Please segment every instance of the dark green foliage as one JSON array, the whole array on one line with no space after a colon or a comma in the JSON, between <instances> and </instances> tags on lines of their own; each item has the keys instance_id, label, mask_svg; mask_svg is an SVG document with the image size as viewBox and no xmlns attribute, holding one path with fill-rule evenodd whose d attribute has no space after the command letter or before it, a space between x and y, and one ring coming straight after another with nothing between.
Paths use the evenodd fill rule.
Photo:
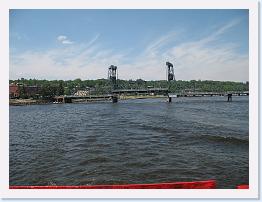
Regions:
<instances>
[{"instance_id":1,"label":"dark green foliage","mask_svg":"<svg viewBox=\"0 0 262 202\"><path fill-rule=\"evenodd\" d=\"M21 98L25 99L28 98L25 92L25 87L21 85L20 85L18 89L19 89L20 97Z\"/></svg>"}]
</instances>

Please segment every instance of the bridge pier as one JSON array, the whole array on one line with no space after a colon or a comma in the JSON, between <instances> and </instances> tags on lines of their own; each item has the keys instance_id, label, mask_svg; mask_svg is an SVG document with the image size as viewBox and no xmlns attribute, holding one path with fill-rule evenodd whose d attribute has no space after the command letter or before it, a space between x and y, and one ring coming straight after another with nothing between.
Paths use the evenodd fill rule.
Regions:
<instances>
[{"instance_id":1,"label":"bridge pier","mask_svg":"<svg viewBox=\"0 0 262 202\"><path fill-rule=\"evenodd\" d=\"M232 94L228 94L228 100L226 101L231 102L232 100Z\"/></svg>"},{"instance_id":2,"label":"bridge pier","mask_svg":"<svg viewBox=\"0 0 262 202\"><path fill-rule=\"evenodd\" d=\"M64 97L64 103L72 103L72 98L68 97Z\"/></svg>"},{"instance_id":3,"label":"bridge pier","mask_svg":"<svg viewBox=\"0 0 262 202\"><path fill-rule=\"evenodd\" d=\"M113 95L112 98L112 103L117 103L118 102L118 98L117 95Z\"/></svg>"}]
</instances>

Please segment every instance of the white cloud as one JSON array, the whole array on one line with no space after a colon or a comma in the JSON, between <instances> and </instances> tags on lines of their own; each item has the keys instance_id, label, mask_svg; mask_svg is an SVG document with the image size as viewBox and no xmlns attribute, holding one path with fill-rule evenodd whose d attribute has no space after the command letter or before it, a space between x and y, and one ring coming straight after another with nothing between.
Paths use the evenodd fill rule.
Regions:
<instances>
[{"instance_id":1,"label":"white cloud","mask_svg":"<svg viewBox=\"0 0 262 202\"><path fill-rule=\"evenodd\" d=\"M10 78L14 79L23 77L28 78L63 79L73 79L77 78L86 79L91 79L106 78L108 67L113 64L118 66L119 78L124 79L134 79L141 78L147 80L153 80L166 79L166 71L165 62L168 61L174 63L176 79L181 80L201 79L202 80L219 80L248 81L248 54L241 54L237 52L238 46L235 44L221 44L219 40L221 36L238 23L238 21L232 21L222 27L219 27L212 33L208 37L204 37L198 40L176 44L175 41L179 36L176 32L171 32L152 41L144 50L140 51L136 57L131 56L126 52L112 50L104 47L98 42L99 34L85 44L74 44L61 48L37 52L28 51L17 55L11 55L10 66ZM62 35L56 38L59 41L66 44L71 42L66 36Z\"/></svg>"},{"instance_id":2,"label":"white cloud","mask_svg":"<svg viewBox=\"0 0 262 202\"><path fill-rule=\"evenodd\" d=\"M63 44L73 44L74 42L69 40L67 36L61 35L57 37L57 40Z\"/></svg>"},{"instance_id":3,"label":"white cloud","mask_svg":"<svg viewBox=\"0 0 262 202\"><path fill-rule=\"evenodd\" d=\"M100 34L96 34L95 37L88 42L87 46L90 46L95 43L100 36Z\"/></svg>"},{"instance_id":4,"label":"white cloud","mask_svg":"<svg viewBox=\"0 0 262 202\"><path fill-rule=\"evenodd\" d=\"M61 35L57 37L58 42L59 41L62 41L67 39L67 37L63 35Z\"/></svg>"},{"instance_id":5,"label":"white cloud","mask_svg":"<svg viewBox=\"0 0 262 202\"><path fill-rule=\"evenodd\" d=\"M62 44L73 44L73 42L68 40L64 40L63 39Z\"/></svg>"},{"instance_id":6,"label":"white cloud","mask_svg":"<svg viewBox=\"0 0 262 202\"><path fill-rule=\"evenodd\" d=\"M145 52L146 54L150 54L148 55L154 56L156 52L164 46L175 40L176 34L175 32L171 32L166 35L165 35L154 41L146 47Z\"/></svg>"},{"instance_id":7,"label":"white cloud","mask_svg":"<svg viewBox=\"0 0 262 202\"><path fill-rule=\"evenodd\" d=\"M178 37L176 33L172 32L164 36L163 36L149 44L145 52L132 64L127 66L132 69L132 75L135 74L138 78L139 76L145 79L166 79L165 62L168 61L174 63L176 79L181 80L190 80L194 79L209 80L223 80L244 81L248 81L248 60L249 62L248 54L242 54L238 53L238 47L236 44L228 43L221 44L219 40L223 34L240 22L239 20L234 20L217 29L207 37L202 37L201 39L193 41L181 43L176 45L174 42ZM135 66L137 68L131 68Z\"/></svg>"},{"instance_id":8,"label":"white cloud","mask_svg":"<svg viewBox=\"0 0 262 202\"><path fill-rule=\"evenodd\" d=\"M72 79L79 78L86 79L107 78L107 67L112 63L116 63L124 57L123 54L115 54L110 50L100 50L94 42L96 37L86 44L68 46L50 50L37 52L35 51L29 51L22 53L18 55L12 55L10 61L10 78L13 79L24 77L25 78L58 79Z\"/></svg>"}]
</instances>

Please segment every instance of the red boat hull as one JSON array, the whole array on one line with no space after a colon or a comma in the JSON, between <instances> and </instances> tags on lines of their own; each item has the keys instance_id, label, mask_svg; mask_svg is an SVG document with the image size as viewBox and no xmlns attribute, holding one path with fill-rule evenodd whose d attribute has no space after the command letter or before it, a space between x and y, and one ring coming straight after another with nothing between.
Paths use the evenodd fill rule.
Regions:
<instances>
[{"instance_id":1,"label":"red boat hull","mask_svg":"<svg viewBox=\"0 0 262 202\"><path fill-rule=\"evenodd\" d=\"M249 189L249 185L239 185L238 184L237 189Z\"/></svg>"},{"instance_id":2,"label":"red boat hull","mask_svg":"<svg viewBox=\"0 0 262 202\"><path fill-rule=\"evenodd\" d=\"M216 187L216 181L214 180L209 180L207 181L184 182L165 183L149 184L137 184L117 185L93 185L73 186L11 186L8 188L13 189L215 189Z\"/></svg>"}]
</instances>

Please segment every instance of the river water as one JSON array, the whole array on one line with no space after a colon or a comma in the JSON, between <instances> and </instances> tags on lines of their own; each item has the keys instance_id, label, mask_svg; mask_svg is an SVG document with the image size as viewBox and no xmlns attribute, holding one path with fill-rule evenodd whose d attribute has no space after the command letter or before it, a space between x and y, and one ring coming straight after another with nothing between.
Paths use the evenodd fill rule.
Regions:
<instances>
[{"instance_id":1,"label":"river water","mask_svg":"<svg viewBox=\"0 0 262 202\"><path fill-rule=\"evenodd\" d=\"M173 98L173 103L167 103L165 99L121 100L117 103L59 104L23 106L10 106L10 151L9 155L10 167L9 179L11 185L88 185L111 184L153 183L204 180L213 179L217 180L218 188L234 188L239 184L248 184L249 178L248 152L249 148L249 134L248 97L233 97L233 102L226 102L227 97Z\"/></svg>"}]
</instances>

